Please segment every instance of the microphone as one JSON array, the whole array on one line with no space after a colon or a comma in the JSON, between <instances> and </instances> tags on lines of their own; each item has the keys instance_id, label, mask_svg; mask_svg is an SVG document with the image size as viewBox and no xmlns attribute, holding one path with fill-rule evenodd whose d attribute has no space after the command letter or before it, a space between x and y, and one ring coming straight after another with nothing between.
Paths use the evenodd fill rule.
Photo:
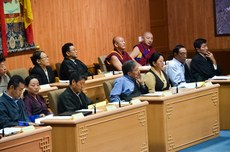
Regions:
<instances>
[{"instance_id":1,"label":"microphone","mask_svg":"<svg viewBox=\"0 0 230 152\"><path fill-rule=\"evenodd\" d=\"M177 89L179 89L177 85L176 90L176 92L177 94L179 90Z\"/></svg>"},{"instance_id":2,"label":"microphone","mask_svg":"<svg viewBox=\"0 0 230 152\"><path fill-rule=\"evenodd\" d=\"M2 130L2 137L4 137L5 136L4 127Z\"/></svg>"},{"instance_id":3,"label":"microphone","mask_svg":"<svg viewBox=\"0 0 230 152\"><path fill-rule=\"evenodd\" d=\"M118 100L119 107L121 107L121 101L119 97L116 97Z\"/></svg>"},{"instance_id":4,"label":"microphone","mask_svg":"<svg viewBox=\"0 0 230 152\"><path fill-rule=\"evenodd\" d=\"M96 104L93 105L94 110L94 114L96 114Z\"/></svg>"},{"instance_id":5,"label":"microphone","mask_svg":"<svg viewBox=\"0 0 230 152\"><path fill-rule=\"evenodd\" d=\"M195 88L197 88L197 82L195 82Z\"/></svg>"}]
</instances>

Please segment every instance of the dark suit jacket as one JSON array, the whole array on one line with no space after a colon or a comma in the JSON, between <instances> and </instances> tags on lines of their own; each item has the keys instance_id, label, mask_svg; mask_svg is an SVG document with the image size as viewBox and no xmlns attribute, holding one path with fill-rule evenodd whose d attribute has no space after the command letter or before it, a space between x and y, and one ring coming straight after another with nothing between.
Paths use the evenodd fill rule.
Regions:
<instances>
[{"instance_id":1,"label":"dark suit jacket","mask_svg":"<svg viewBox=\"0 0 230 152\"><path fill-rule=\"evenodd\" d=\"M213 64L210 59L206 58L203 57L203 56L198 53L192 58L192 59L190 67L191 68L191 72L193 76L193 78L197 81L204 81L210 78L211 78L216 75L220 75L221 73L219 68L217 65L217 70L214 69Z\"/></svg>"},{"instance_id":2,"label":"dark suit jacket","mask_svg":"<svg viewBox=\"0 0 230 152\"><path fill-rule=\"evenodd\" d=\"M93 103L92 102L83 92L82 92L77 95L74 93L70 87L69 87L59 96L58 103L58 112L59 114L65 112L72 112L78 110L84 109L88 109L88 105Z\"/></svg>"},{"instance_id":3,"label":"dark suit jacket","mask_svg":"<svg viewBox=\"0 0 230 152\"><path fill-rule=\"evenodd\" d=\"M42 66L36 65L35 65L30 72L30 75L36 75L39 81L39 83L40 85L45 84L51 83L55 82L55 78L52 68L49 66L46 67L48 73L49 81L48 80L44 71L41 67Z\"/></svg>"},{"instance_id":4,"label":"dark suit jacket","mask_svg":"<svg viewBox=\"0 0 230 152\"><path fill-rule=\"evenodd\" d=\"M84 63L77 59L75 59L75 63L71 60L67 58L64 58L64 59L61 65L60 70L60 79L63 80L69 80L69 75L70 77L71 72L75 71L79 73L81 75L89 76L91 75L90 72L89 72L87 67Z\"/></svg>"}]
</instances>

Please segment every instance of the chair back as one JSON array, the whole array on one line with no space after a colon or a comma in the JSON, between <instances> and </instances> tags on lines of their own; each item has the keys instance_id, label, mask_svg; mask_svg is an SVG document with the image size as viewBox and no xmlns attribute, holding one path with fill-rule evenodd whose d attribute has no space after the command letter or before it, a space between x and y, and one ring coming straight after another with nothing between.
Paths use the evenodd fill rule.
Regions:
<instances>
[{"instance_id":1,"label":"chair back","mask_svg":"<svg viewBox=\"0 0 230 152\"><path fill-rule=\"evenodd\" d=\"M190 65L192 60L191 58L187 58L189 59L185 59L187 60L185 61L188 66L189 70L190 69Z\"/></svg>"},{"instance_id":2,"label":"chair back","mask_svg":"<svg viewBox=\"0 0 230 152\"><path fill-rule=\"evenodd\" d=\"M18 68L20 69L16 69L10 70L6 73L10 76L8 77L12 77L14 75L18 75L22 77L24 80L28 75L29 77L29 73L28 69L24 68Z\"/></svg>"},{"instance_id":3,"label":"chair back","mask_svg":"<svg viewBox=\"0 0 230 152\"><path fill-rule=\"evenodd\" d=\"M107 72L108 71L106 66L104 62L106 57L106 55L103 55L98 57L98 61L100 66L101 71L103 72Z\"/></svg>"},{"instance_id":4,"label":"chair back","mask_svg":"<svg viewBox=\"0 0 230 152\"><path fill-rule=\"evenodd\" d=\"M55 65L57 73L57 75L60 79L60 71L61 63L56 63Z\"/></svg>"},{"instance_id":5,"label":"chair back","mask_svg":"<svg viewBox=\"0 0 230 152\"><path fill-rule=\"evenodd\" d=\"M109 81L105 81L103 84L104 92L105 92L106 98L108 101L109 103L110 101L110 93L114 85L114 81L116 80L107 80Z\"/></svg>"},{"instance_id":6,"label":"chair back","mask_svg":"<svg viewBox=\"0 0 230 152\"><path fill-rule=\"evenodd\" d=\"M58 99L61 93L63 93L66 88L62 88L64 89L61 89L49 92L48 95L48 99L50 106L51 109L54 115L57 115L58 113L57 107Z\"/></svg>"}]
</instances>

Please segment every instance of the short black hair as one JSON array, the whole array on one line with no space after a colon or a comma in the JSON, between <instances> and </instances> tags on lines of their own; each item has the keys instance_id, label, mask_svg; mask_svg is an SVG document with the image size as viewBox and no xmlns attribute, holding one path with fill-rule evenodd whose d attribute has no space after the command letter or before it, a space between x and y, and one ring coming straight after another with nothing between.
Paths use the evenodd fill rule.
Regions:
<instances>
[{"instance_id":1,"label":"short black hair","mask_svg":"<svg viewBox=\"0 0 230 152\"><path fill-rule=\"evenodd\" d=\"M159 53L153 53L149 59L149 62L151 66L153 66L153 62L156 62L159 58L159 57L163 55Z\"/></svg>"},{"instance_id":2,"label":"short black hair","mask_svg":"<svg viewBox=\"0 0 230 152\"><path fill-rule=\"evenodd\" d=\"M19 85L19 83L25 84L25 82L23 78L21 76L17 75L13 75L10 79L7 87L8 90L12 84L15 90Z\"/></svg>"},{"instance_id":3,"label":"short black hair","mask_svg":"<svg viewBox=\"0 0 230 152\"><path fill-rule=\"evenodd\" d=\"M70 46L73 46L73 43L65 43L62 47L62 53L63 57L66 57L67 56L66 52L70 51Z\"/></svg>"},{"instance_id":4,"label":"short black hair","mask_svg":"<svg viewBox=\"0 0 230 152\"><path fill-rule=\"evenodd\" d=\"M74 80L77 84L78 81L83 80L81 79L87 80L87 76L83 75L80 75L79 72L78 72L75 71L71 73L69 78L70 86L72 84L72 80Z\"/></svg>"},{"instance_id":5,"label":"short black hair","mask_svg":"<svg viewBox=\"0 0 230 152\"><path fill-rule=\"evenodd\" d=\"M198 47L200 49L202 45L203 44L207 42L207 40L202 38L199 38L195 40L193 46L194 44L195 51Z\"/></svg>"},{"instance_id":6,"label":"short black hair","mask_svg":"<svg viewBox=\"0 0 230 152\"><path fill-rule=\"evenodd\" d=\"M3 54L0 54L0 63L5 61L5 56L4 58Z\"/></svg>"},{"instance_id":7,"label":"short black hair","mask_svg":"<svg viewBox=\"0 0 230 152\"><path fill-rule=\"evenodd\" d=\"M34 65L38 65L37 60L40 59L41 59L41 53L45 51L40 50L36 50L38 51L35 51L31 57L30 57L33 64Z\"/></svg>"},{"instance_id":8,"label":"short black hair","mask_svg":"<svg viewBox=\"0 0 230 152\"><path fill-rule=\"evenodd\" d=\"M176 45L174 49L173 50L173 55L176 54L178 54L180 49L182 48L186 48L182 45Z\"/></svg>"},{"instance_id":9,"label":"short black hair","mask_svg":"<svg viewBox=\"0 0 230 152\"><path fill-rule=\"evenodd\" d=\"M124 64L123 62L122 68L123 74L126 75L129 73L127 72L132 72L134 69L137 63L135 61L131 60L128 61L127 60Z\"/></svg>"}]
</instances>

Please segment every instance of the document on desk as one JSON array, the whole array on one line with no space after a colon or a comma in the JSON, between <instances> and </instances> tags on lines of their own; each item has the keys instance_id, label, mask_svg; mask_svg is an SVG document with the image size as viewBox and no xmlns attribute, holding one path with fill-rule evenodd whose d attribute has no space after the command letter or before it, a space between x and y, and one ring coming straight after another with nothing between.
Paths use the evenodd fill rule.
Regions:
<instances>
[{"instance_id":1,"label":"document on desk","mask_svg":"<svg viewBox=\"0 0 230 152\"><path fill-rule=\"evenodd\" d=\"M144 94L144 96L157 96L155 97L163 96L163 92L161 91L157 91L153 93Z\"/></svg>"},{"instance_id":2,"label":"document on desk","mask_svg":"<svg viewBox=\"0 0 230 152\"><path fill-rule=\"evenodd\" d=\"M59 82L64 83L69 83L69 80L59 80Z\"/></svg>"},{"instance_id":3,"label":"document on desk","mask_svg":"<svg viewBox=\"0 0 230 152\"><path fill-rule=\"evenodd\" d=\"M8 128L4 128L4 136L7 136L15 134L19 132L21 132L22 129L21 128L13 127L6 127ZM2 134L3 130L2 128L0 131L0 134Z\"/></svg>"},{"instance_id":4,"label":"document on desk","mask_svg":"<svg viewBox=\"0 0 230 152\"><path fill-rule=\"evenodd\" d=\"M230 76L215 76L210 79L212 80L229 80L230 78Z\"/></svg>"}]
</instances>

